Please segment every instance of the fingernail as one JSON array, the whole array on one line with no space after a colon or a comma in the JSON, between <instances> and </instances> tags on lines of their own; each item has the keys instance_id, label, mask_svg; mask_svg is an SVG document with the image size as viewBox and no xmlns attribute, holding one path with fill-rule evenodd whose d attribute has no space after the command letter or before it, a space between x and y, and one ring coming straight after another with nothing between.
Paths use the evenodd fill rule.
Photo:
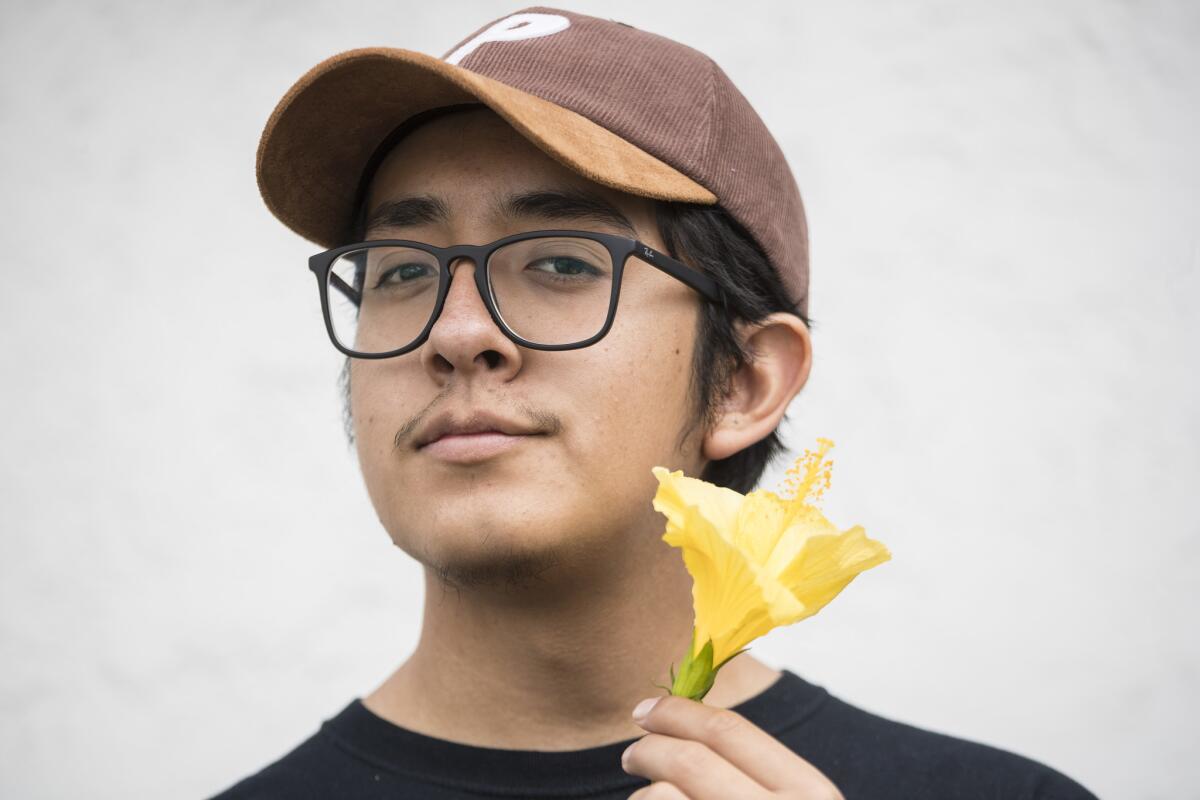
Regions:
<instances>
[{"instance_id":1,"label":"fingernail","mask_svg":"<svg viewBox=\"0 0 1200 800\"><path fill-rule=\"evenodd\" d=\"M656 697L642 700L634 709L632 713L633 719L638 722L643 721L655 705L661 698Z\"/></svg>"}]
</instances>

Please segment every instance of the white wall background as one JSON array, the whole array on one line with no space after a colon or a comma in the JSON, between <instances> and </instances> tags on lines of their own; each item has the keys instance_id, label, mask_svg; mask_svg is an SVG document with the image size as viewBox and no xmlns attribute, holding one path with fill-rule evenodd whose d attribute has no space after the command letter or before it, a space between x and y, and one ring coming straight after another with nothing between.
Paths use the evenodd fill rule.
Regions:
<instances>
[{"instance_id":1,"label":"white wall background","mask_svg":"<svg viewBox=\"0 0 1200 800\"><path fill-rule=\"evenodd\" d=\"M1106 798L1200 798L1200 642L1198 638L1200 383L1196 376L1200 290L1200 5L1184 2L925 0L904 2L655 3L587 0L570 7L668 35L712 54L775 130L798 176L812 224L815 370L791 413L790 442L799 449L830 436L836 469L825 513L889 543L895 560L858 582L820 616L758 642L757 653L876 713L1024 753L1066 772ZM0 795L6 798L206 797L282 754L401 662L416 641L421 595L419 572L379 527L340 427L336 374L341 361L326 340L306 257L317 248L285 230L262 206L252 174L258 134L278 98L308 67L344 48L388 44L439 54L483 22L521 7L508 2L395 2L5 3L0 21L0 220L5 282L0 297L0 527Z\"/></svg>"}]
</instances>

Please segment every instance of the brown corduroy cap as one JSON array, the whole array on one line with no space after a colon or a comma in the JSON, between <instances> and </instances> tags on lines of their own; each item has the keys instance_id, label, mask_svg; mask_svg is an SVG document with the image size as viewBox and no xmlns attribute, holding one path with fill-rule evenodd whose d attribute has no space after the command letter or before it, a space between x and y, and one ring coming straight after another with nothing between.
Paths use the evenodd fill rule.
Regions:
<instances>
[{"instance_id":1,"label":"brown corduroy cap","mask_svg":"<svg viewBox=\"0 0 1200 800\"><path fill-rule=\"evenodd\" d=\"M299 79L278 103L264 128L257 155L257 183L269 210L295 232L327 249L347 243L367 167L402 123L432 109L473 102L484 103L545 153L591 181L629 193L656 199L721 205L751 234L780 275L798 311L807 315L809 281L807 227L799 191L782 151L748 101L709 57L687 46L621 23L550 8L535 7L511 14L477 30L440 59L409 50L375 47L345 51L320 62Z\"/></svg>"}]
</instances>

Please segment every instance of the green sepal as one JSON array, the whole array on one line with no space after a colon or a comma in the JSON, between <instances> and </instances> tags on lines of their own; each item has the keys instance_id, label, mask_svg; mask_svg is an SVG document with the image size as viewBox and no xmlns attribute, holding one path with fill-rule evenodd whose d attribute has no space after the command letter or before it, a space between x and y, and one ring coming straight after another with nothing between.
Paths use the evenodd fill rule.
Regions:
<instances>
[{"instance_id":1,"label":"green sepal","mask_svg":"<svg viewBox=\"0 0 1200 800\"><path fill-rule=\"evenodd\" d=\"M672 685L669 693L700 701L714 685L717 672L733 658L751 648L744 648L725 658L720 664L713 666L713 646L711 638L693 658L692 653L695 643L695 629L693 629L692 643L677 676L672 663L671 670Z\"/></svg>"},{"instance_id":2,"label":"green sepal","mask_svg":"<svg viewBox=\"0 0 1200 800\"><path fill-rule=\"evenodd\" d=\"M669 695L671 691L671 686L666 686L652 682L652 685L658 688L665 690ZM671 683L673 684L675 680L674 667L673 662L670 666L670 673Z\"/></svg>"},{"instance_id":3,"label":"green sepal","mask_svg":"<svg viewBox=\"0 0 1200 800\"><path fill-rule=\"evenodd\" d=\"M671 690L671 694L700 701L711 688L715 680L716 672L712 667L713 646L711 640L707 641L702 649L693 657L692 652L695 642L695 631L693 630L692 646L682 663L678 675L674 677Z\"/></svg>"}]
</instances>

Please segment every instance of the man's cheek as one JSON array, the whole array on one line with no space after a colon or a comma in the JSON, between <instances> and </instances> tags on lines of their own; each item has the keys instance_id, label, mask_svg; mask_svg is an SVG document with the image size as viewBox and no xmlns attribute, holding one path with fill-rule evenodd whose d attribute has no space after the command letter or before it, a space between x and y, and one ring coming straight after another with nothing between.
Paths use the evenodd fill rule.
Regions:
<instances>
[{"instance_id":1,"label":"man's cheek","mask_svg":"<svg viewBox=\"0 0 1200 800\"><path fill-rule=\"evenodd\" d=\"M364 467L373 470L385 468L389 461L392 453L391 443L384 434L384 426L378 418L370 415L356 426L356 440L360 461Z\"/></svg>"}]
</instances>

